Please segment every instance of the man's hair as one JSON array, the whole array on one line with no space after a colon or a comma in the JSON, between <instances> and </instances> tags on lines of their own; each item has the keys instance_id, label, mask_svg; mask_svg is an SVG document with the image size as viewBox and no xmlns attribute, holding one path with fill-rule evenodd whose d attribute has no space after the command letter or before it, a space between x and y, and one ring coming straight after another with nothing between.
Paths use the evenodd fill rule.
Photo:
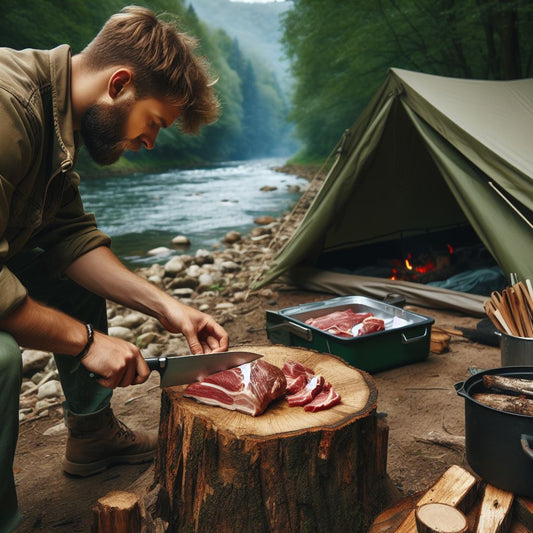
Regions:
<instances>
[{"instance_id":1,"label":"man's hair","mask_svg":"<svg viewBox=\"0 0 533 533\"><path fill-rule=\"evenodd\" d=\"M160 19L149 9L136 6L127 6L115 15L111 16L97 35L82 52L87 67L95 71L115 65L124 65L132 69L137 99L154 97L178 105L181 109L179 121L182 130L186 133L197 133L202 125L212 123L218 117L219 105L209 78L209 67L207 61L194 53L197 43L193 37L178 31L175 24Z\"/></svg>"}]
</instances>

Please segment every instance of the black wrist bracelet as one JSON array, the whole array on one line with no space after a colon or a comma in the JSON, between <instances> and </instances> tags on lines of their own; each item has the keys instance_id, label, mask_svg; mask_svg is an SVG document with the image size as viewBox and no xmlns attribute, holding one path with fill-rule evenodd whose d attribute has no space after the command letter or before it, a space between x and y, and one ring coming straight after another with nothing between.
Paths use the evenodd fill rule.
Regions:
<instances>
[{"instance_id":1,"label":"black wrist bracelet","mask_svg":"<svg viewBox=\"0 0 533 533\"><path fill-rule=\"evenodd\" d=\"M77 355L76 354L75 359L79 361L85 357L88 353L89 350L93 342L94 338L94 329L91 323L85 323L85 325L87 332L87 342L85 346L81 352Z\"/></svg>"}]
</instances>

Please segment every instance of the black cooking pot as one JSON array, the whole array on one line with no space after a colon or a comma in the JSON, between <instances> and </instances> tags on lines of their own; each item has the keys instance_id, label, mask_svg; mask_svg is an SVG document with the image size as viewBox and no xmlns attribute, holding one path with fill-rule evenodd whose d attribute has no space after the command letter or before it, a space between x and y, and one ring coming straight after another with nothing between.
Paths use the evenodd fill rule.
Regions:
<instances>
[{"instance_id":1,"label":"black cooking pot","mask_svg":"<svg viewBox=\"0 0 533 533\"><path fill-rule=\"evenodd\" d=\"M533 367L517 366L495 368L477 373L464 382L457 383L455 387L457 394L465 398L465 440L467 461L473 470L487 482L497 487L533 499L533 416L529 416L496 410L480 403L472 398L472 394L486 391L483 385L483 375L499 375L516 378L533 379Z\"/></svg>"}]
</instances>

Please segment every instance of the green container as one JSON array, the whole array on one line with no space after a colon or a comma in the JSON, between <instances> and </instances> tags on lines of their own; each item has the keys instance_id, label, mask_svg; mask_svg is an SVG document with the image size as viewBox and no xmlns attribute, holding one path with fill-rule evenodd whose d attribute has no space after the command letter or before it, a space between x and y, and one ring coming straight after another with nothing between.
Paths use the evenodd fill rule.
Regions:
<instances>
[{"instance_id":1,"label":"green container","mask_svg":"<svg viewBox=\"0 0 533 533\"><path fill-rule=\"evenodd\" d=\"M416 362L428 358L430 346L431 326L434 322L432 318L406 311L401 308L376 300L360 296L347 296L306 304L277 311L266 310L266 326L268 339L274 344L282 344L288 346L297 346L324 353L337 355L355 367L368 372L375 372ZM370 312L375 316L385 321L386 330L350 338L337 336L304 323L310 318L316 318L337 311L343 311L349 309L356 313Z\"/></svg>"}]
</instances>

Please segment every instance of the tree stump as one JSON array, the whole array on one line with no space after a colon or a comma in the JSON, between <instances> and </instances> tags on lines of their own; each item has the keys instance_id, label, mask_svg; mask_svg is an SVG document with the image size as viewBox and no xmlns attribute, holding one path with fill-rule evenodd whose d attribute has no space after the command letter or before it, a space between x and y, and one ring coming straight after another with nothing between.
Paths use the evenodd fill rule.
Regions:
<instances>
[{"instance_id":1,"label":"tree stump","mask_svg":"<svg viewBox=\"0 0 533 533\"><path fill-rule=\"evenodd\" d=\"M371 376L350 366L338 357L302 349L279 346L246 346L238 348L263 354L267 361L281 368L286 360L296 360L322 375L342 397L341 403L328 410L313 413L304 411L303 407L290 407L284 397L273 402L261 416L253 417L239 412L201 404L183 396L185 386L163 389L160 423L159 447L155 465L155 483L166 497L162 498L170 516L164 517L171 532L291 532L306 531L351 532L366 531L373 518L384 506L388 427L376 416L377 388Z\"/></svg>"}]
</instances>

